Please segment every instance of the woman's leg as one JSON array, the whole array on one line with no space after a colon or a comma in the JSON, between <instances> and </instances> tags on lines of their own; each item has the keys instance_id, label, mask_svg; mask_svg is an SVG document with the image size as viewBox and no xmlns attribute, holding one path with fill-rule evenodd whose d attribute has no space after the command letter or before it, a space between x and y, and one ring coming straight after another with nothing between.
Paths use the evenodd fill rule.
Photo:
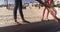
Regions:
<instances>
[{"instance_id":1,"label":"woman's leg","mask_svg":"<svg viewBox=\"0 0 60 32\"><path fill-rule=\"evenodd\" d=\"M58 18L53 11L53 9L51 8L49 9L51 14L56 22L58 22Z\"/></svg>"},{"instance_id":2,"label":"woman's leg","mask_svg":"<svg viewBox=\"0 0 60 32\"><path fill-rule=\"evenodd\" d=\"M45 7L42 13L42 15L41 22L44 18L44 14L45 14L46 7Z\"/></svg>"},{"instance_id":3,"label":"woman's leg","mask_svg":"<svg viewBox=\"0 0 60 32\"><path fill-rule=\"evenodd\" d=\"M47 11L45 16L47 17L44 19L48 20L49 12L49 8L47 6Z\"/></svg>"},{"instance_id":4,"label":"woman's leg","mask_svg":"<svg viewBox=\"0 0 60 32\"><path fill-rule=\"evenodd\" d=\"M57 12L55 8L54 7L51 8L56 16Z\"/></svg>"}]
</instances>

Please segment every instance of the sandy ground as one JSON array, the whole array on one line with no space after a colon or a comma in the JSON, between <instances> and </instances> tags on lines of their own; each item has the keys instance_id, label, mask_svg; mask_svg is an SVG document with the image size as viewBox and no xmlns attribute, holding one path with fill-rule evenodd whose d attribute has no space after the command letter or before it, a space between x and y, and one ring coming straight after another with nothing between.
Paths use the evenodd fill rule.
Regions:
<instances>
[{"instance_id":1,"label":"sandy ground","mask_svg":"<svg viewBox=\"0 0 60 32\"><path fill-rule=\"evenodd\" d=\"M0 27L8 26L12 25L16 25L15 21L14 23L13 14L13 10L8 10L4 7L0 8L0 24L1 26ZM31 8L27 7L27 9L23 9L24 16L26 20L28 20L30 22L35 22L40 21L41 17L41 14L44 8L45 7L41 7L39 10L36 6L36 8L34 7ZM60 8L56 7L55 7L57 11L57 15L60 19L60 10L59 12ZM19 10L18 13L18 22L22 23L23 24L24 24L21 19L20 15L19 14ZM49 14L49 19L53 19L54 18L50 15Z\"/></svg>"}]
</instances>

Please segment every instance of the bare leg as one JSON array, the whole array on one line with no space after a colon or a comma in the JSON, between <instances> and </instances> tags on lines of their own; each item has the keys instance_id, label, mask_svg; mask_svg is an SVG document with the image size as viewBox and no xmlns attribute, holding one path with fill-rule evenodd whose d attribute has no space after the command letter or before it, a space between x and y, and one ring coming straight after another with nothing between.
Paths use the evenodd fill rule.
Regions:
<instances>
[{"instance_id":1,"label":"bare leg","mask_svg":"<svg viewBox=\"0 0 60 32\"><path fill-rule=\"evenodd\" d=\"M49 10L49 8L47 8L47 12L46 13L48 14L44 15L47 17L44 19L48 20Z\"/></svg>"},{"instance_id":2,"label":"bare leg","mask_svg":"<svg viewBox=\"0 0 60 32\"><path fill-rule=\"evenodd\" d=\"M41 21L44 19L44 13L45 15L46 6L43 11Z\"/></svg>"},{"instance_id":3,"label":"bare leg","mask_svg":"<svg viewBox=\"0 0 60 32\"><path fill-rule=\"evenodd\" d=\"M56 22L58 22L58 17L53 13L53 9L51 8L49 9L51 14Z\"/></svg>"}]
</instances>

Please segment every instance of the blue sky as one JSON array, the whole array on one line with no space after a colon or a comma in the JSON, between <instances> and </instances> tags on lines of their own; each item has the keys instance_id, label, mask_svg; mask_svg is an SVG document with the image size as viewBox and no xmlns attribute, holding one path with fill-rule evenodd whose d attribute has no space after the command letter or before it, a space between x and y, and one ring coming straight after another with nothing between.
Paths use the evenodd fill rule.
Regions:
<instances>
[{"instance_id":1,"label":"blue sky","mask_svg":"<svg viewBox=\"0 0 60 32\"><path fill-rule=\"evenodd\" d=\"M4 4L3 3L2 1L4 0L0 0L0 4Z\"/></svg>"},{"instance_id":2,"label":"blue sky","mask_svg":"<svg viewBox=\"0 0 60 32\"><path fill-rule=\"evenodd\" d=\"M24 3L32 1L36 1L34 0L22 0L23 4ZM8 0L8 3L13 4L14 2L14 0ZM4 0L0 0L0 5L3 4L4 4Z\"/></svg>"},{"instance_id":3,"label":"blue sky","mask_svg":"<svg viewBox=\"0 0 60 32\"><path fill-rule=\"evenodd\" d=\"M36 0L21 0L24 2L29 2L34 1Z\"/></svg>"},{"instance_id":4,"label":"blue sky","mask_svg":"<svg viewBox=\"0 0 60 32\"><path fill-rule=\"evenodd\" d=\"M23 0L22 1L23 3L27 2L31 2L32 1L32 2L36 0ZM12 4L14 3L14 0L8 0L9 3ZM4 4L4 0L0 0L0 5L3 4ZM43 1L45 0L41 0ZM56 1L57 1L58 0L56 0Z\"/></svg>"}]
</instances>

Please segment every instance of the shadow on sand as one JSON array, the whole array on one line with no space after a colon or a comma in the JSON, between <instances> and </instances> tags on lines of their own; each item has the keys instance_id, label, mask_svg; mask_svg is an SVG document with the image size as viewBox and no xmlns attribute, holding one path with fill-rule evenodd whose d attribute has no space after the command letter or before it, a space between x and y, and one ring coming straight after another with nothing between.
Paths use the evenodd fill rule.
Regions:
<instances>
[{"instance_id":1,"label":"shadow on sand","mask_svg":"<svg viewBox=\"0 0 60 32\"><path fill-rule=\"evenodd\" d=\"M0 32L55 32L60 30L60 24L55 22L54 20L48 20L50 21L45 21L32 23L28 24L24 24L20 25L22 24L12 26L4 27L0 27Z\"/></svg>"}]
</instances>

